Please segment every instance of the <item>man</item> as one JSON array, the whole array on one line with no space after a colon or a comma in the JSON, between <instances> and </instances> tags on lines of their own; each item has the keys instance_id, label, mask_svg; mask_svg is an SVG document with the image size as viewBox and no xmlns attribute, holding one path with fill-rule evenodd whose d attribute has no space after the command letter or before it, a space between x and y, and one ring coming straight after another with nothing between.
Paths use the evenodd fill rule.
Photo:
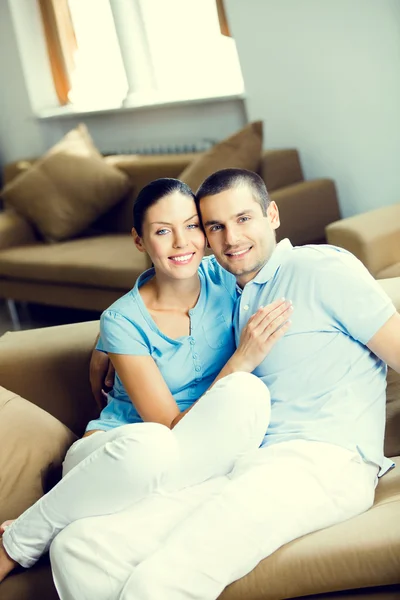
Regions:
<instances>
[{"instance_id":1,"label":"man","mask_svg":"<svg viewBox=\"0 0 400 600\"><path fill-rule=\"evenodd\" d=\"M211 175L198 190L197 202L208 241L220 265L236 276L239 291L235 318L237 339L250 316L261 306L283 296L294 302L293 325L255 372L269 387L272 400L271 422L260 450L238 462L230 475L173 494L155 495L122 514L88 520L71 525L55 540L52 557L55 578L62 598L114 598L139 600L164 598L211 600L217 598L226 585L250 572L259 561L293 539L357 515L372 506L377 478L393 466L383 455L386 372L385 362L400 372L400 317L389 299L357 259L345 251L327 246L308 246L293 248L287 239L276 245L275 231L280 225L277 205L269 199L264 183L255 173L230 168ZM71 591L74 586L82 595Z\"/></svg>"}]
</instances>

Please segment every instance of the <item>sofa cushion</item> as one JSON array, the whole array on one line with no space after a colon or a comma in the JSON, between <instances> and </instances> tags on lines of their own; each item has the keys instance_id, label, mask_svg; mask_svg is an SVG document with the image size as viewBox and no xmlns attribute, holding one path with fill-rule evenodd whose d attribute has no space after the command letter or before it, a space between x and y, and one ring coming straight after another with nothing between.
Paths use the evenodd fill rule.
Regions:
<instances>
[{"instance_id":1,"label":"sofa cushion","mask_svg":"<svg viewBox=\"0 0 400 600\"><path fill-rule=\"evenodd\" d=\"M106 162L94 145L85 126L81 125L71 131L39 160L5 187L2 194L7 205L11 206L33 223L42 235L48 240L63 240L76 235L81 232L98 217L109 209L121 199L131 187L131 183L126 174Z\"/></svg>"},{"instance_id":2,"label":"sofa cushion","mask_svg":"<svg viewBox=\"0 0 400 600\"><path fill-rule=\"evenodd\" d=\"M380 480L377 488L374 506L367 512L347 521L331 527L305 536L286 545L260 563L250 574L229 586L221 596L221 600L240 600L245 597L254 600L272 600L292 598L305 595L399 583L400 564L400 457L397 457L397 468L391 471Z\"/></svg>"},{"instance_id":3,"label":"sofa cushion","mask_svg":"<svg viewBox=\"0 0 400 600\"><path fill-rule=\"evenodd\" d=\"M127 291L133 286L138 275L149 267L150 263L146 254L138 252L134 245L133 240L130 234L113 234L73 240L52 245L40 244L29 246L13 248L0 252L0 276L12 279L21 279L29 281L58 282L62 284L79 284L83 286L93 286L103 288L115 288Z\"/></svg>"},{"instance_id":4,"label":"sofa cushion","mask_svg":"<svg viewBox=\"0 0 400 600\"><path fill-rule=\"evenodd\" d=\"M0 498L0 523L7 519L16 518L46 492L59 476L62 462L68 448L75 441L76 437L66 426L45 411L12 392L0 387Z\"/></svg>"},{"instance_id":5,"label":"sofa cushion","mask_svg":"<svg viewBox=\"0 0 400 600\"><path fill-rule=\"evenodd\" d=\"M397 262L393 264L380 271L376 274L376 278L379 279L383 279L396 277L400 278L400 262Z\"/></svg>"},{"instance_id":6,"label":"sofa cushion","mask_svg":"<svg viewBox=\"0 0 400 600\"><path fill-rule=\"evenodd\" d=\"M215 145L192 162L178 177L190 186L194 192L196 191L205 178L218 170L232 167L258 171L261 161L261 155L263 140L263 131L262 122L258 121L250 124L238 132Z\"/></svg>"}]
</instances>

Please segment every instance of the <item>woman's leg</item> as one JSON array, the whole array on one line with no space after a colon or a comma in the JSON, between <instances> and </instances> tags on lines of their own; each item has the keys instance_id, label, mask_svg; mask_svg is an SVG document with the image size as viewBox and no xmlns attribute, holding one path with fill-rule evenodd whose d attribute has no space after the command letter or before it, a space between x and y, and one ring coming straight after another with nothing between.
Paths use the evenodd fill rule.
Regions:
<instances>
[{"instance_id":1,"label":"woman's leg","mask_svg":"<svg viewBox=\"0 0 400 600\"><path fill-rule=\"evenodd\" d=\"M78 519L121 511L160 487L168 490L186 487L229 472L237 459L260 445L268 425L270 412L270 401L268 389L258 378L246 373L235 373L217 382L179 423L172 432L164 426L150 423L124 426L105 434L98 433L78 443L76 452L95 443L101 445L81 462L69 471L61 482L6 529L3 538L4 547L9 557L26 567L32 566L48 548L55 536L67 525ZM69 461L74 461L72 449ZM0 574L2 557L0 548Z\"/></svg>"},{"instance_id":2,"label":"woman's leg","mask_svg":"<svg viewBox=\"0 0 400 600\"><path fill-rule=\"evenodd\" d=\"M122 426L106 433L97 433L78 442L76 450L84 454L86 448L89 453L81 462L71 469L59 483L47 494L41 498L6 529L3 535L3 545L9 557L25 567L31 567L47 549L57 533L73 521L89 516L108 514L122 510L155 490L160 484L163 473L174 465L179 457L176 441L171 431L163 425L152 423L142 423ZM1 569L1 549L0 551L0 573Z\"/></svg>"}]
</instances>

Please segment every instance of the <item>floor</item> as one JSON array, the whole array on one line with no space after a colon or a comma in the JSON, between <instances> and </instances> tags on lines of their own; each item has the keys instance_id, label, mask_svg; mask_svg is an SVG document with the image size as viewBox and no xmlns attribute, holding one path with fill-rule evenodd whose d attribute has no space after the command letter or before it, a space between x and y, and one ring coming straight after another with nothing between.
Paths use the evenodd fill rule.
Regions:
<instances>
[{"instance_id":1,"label":"floor","mask_svg":"<svg viewBox=\"0 0 400 600\"><path fill-rule=\"evenodd\" d=\"M79 322L94 320L99 318L100 313L93 311L86 311L32 304L16 303L18 315L20 321L21 329L32 329ZM5 301L0 299L0 336L9 331L13 331L13 327L10 315Z\"/></svg>"}]
</instances>

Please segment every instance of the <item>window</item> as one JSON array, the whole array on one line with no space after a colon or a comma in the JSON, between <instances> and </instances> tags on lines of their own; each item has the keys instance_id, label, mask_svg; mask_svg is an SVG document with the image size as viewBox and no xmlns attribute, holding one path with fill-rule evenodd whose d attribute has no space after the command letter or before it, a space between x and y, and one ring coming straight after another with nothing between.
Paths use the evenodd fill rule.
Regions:
<instances>
[{"instance_id":1,"label":"window","mask_svg":"<svg viewBox=\"0 0 400 600\"><path fill-rule=\"evenodd\" d=\"M218 17L216 0L64 0L68 8L63 15L70 20L64 24L67 29L72 27L74 35L74 44L73 58L65 61L69 85L68 100L78 109L96 109L192 99L197 98L236 95L243 93L243 81L234 39L221 34ZM62 48L63 44L63 26L59 30ZM42 0L57 5L58 0Z\"/></svg>"}]
</instances>

